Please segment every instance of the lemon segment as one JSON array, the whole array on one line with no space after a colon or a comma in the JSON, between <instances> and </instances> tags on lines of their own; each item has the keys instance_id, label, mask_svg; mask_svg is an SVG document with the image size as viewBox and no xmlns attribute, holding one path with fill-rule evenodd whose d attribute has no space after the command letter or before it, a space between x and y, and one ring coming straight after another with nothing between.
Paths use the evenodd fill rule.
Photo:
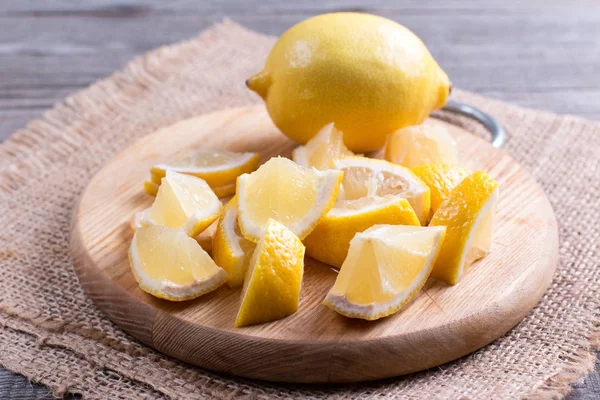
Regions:
<instances>
[{"instance_id":1,"label":"lemon segment","mask_svg":"<svg viewBox=\"0 0 600 400\"><path fill-rule=\"evenodd\" d=\"M155 165L151 169L151 181L160 185L160 179L165 176L167 170L172 170L177 172L195 176L201 178L206 181L209 186L213 187L217 187L234 184L238 176L244 173L248 173L253 171L258 167L259 157L258 153L238 153L221 150L211 149L201 149L184 158L167 163Z\"/></svg>"},{"instance_id":2,"label":"lemon segment","mask_svg":"<svg viewBox=\"0 0 600 400\"><path fill-rule=\"evenodd\" d=\"M333 159L354 155L354 153L347 149L343 141L343 133L335 128L334 124L330 123L321 129L306 145L297 147L292 154L292 158L297 164L308 167L314 167L320 170L326 170L331 168L331 164Z\"/></svg>"},{"instance_id":3,"label":"lemon segment","mask_svg":"<svg viewBox=\"0 0 600 400\"><path fill-rule=\"evenodd\" d=\"M445 227L422 227L395 225L376 225L361 233L357 233L350 243L349 251L336 280L323 303L344 316L369 320L375 320L396 313L418 293L427 280L443 242L445 231Z\"/></svg>"},{"instance_id":4,"label":"lemon segment","mask_svg":"<svg viewBox=\"0 0 600 400\"><path fill-rule=\"evenodd\" d=\"M232 182L232 184L225 185L211 188L215 195L220 198L224 198L235 194L236 184ZM144 192L152 196L156 196L157 195L160 184L157 184L152 181L144 181ZM162 180L162 178L159 179Z\"/></svg>"},{"instance_id":5,"label":"lemon segment","mask_svg":"<svg viewBox=\"0 0 600 400\"><path fill-rule=\"evenodd\" d=\"M270 218L265 228L264 234L254 250L244 282L241 305L235 321L235 327L264 323L283 318L296 312L298 307L304 264L304 247L299 238L282 224Z\"/></svg>"},{"instance_id":6,"label":"lemon segment","mask_svg":"<svg viewBox=\"0 0 600 400\"><path fill-rule=\"evenodd\" d=\"M446 164L428 164L410 169L431 189L431 210L434 214L441 204L450 194L453 189L472 172L460 165Z\"/></svg>"},{"instance_id":7,"label":"lemon segment","mask_svg":"<svg viewBox=\"0 0 600 400\"><path fill-rule=\"evenodd\" d=\"M355 156L332 160L332 165L335 169L343 171L344 175L338 200L355 200L365 197L384 196L391 195L401 198L406 198L413 208L421 223L425 225L430 213L430 189L415 174L405 167L383 160Z\"/></svg>"},{"instance_id":8,"label":"lemon segment","mask_svg":"<svg viewBox=\"0 0 600 400\"><path fill-rule=\"evenodd\" d=\"M130 222L130 226L132 230L134 232L138 229L144 226L143 221L147 218L146 216L149 212L150 208L135 213L132 218Z\"/></svg>"},{"instance_id":9,"label":"lemon segment","mask_svg":"<svg viewBox=\"0 0 600 400\"><path fill-rule=\"evenodd\" d=\"M391 134L388 139L385 150L385 159L391 162L410 168L417 167L421 165L442 163L455 164L458 162L458 158L456 142L446 128L439 124L435 123L427 123L420 125L406 127Z\"/></svg>"},{"instance_id":10,"label":"lemon segment","mask_svg":"<svg viewBox=\"0 0 600 400\"><path fill-rule=\"evenodd\" d=\"M227 205L218 223L212 246L212 255L215 263L227 272L228 278L226 283L230 288L234 288L242 286L247 268L256 245L252 242L244 238L239 229L237 218L237 202L235 196Z\"/></svg>"},{"instance_id":11,"label":"lemon segment","mask_svg":"<svg viewBox=\"0 0 600 400\"><path fill-rule=\"evenodd\" d=\"M263 234L267 221L272 218L282 223L301 239L307 236L318 223L323 216L332 208L338 193L343 174L339 171L332 170L324 171L303 167L286 158L277 157L271 159L252 174L244 174L238 178L236 191L238 219L241 231L244 237L256 243Z\"/></svg>"},{"instance_id":12,"label":"lemon segment","mask_svg":"<svg viewBox=\"0 0 600 400\"><path fill-rule=\"evenodd\" d=\"M225 282L227 275L223 269L219 268L205 251L191 238L184 231L158 226L142 227L136 230L130 247L129 254L130 265L134 276L142 290L156 297L173 301L180 301L192 299L214 290Z\"/></svg>"},{"instance_id":13,"label":"lemon segment","mask_svg":"<svg viewBox=\"0 0 600 400\"><path fill-rule=\"evenodd\" d=\"M483 171L477 171L470 175L454 188L448 197L442 203L432 218L429 226L445 226L447 230L446 237L439 256L431 276L452 285L457 283L469 265L488 254L491 248L493 220L499 197L499 186L497 182Z\"/></svg>"},{"instance_id":14,"label":"lemon segment","mask_svg":"<svg viewBox=\"0 0 600 400\"><path fill-rule=\"evenodd\" d=\"M421 225L418 218L407 199L393 196L363 198L356 200L339 201L303 241L306 247L306 253L314 259L338 268L342 265L347 255L350 243L355 234L364 231L374 225L379 224L410 225Z\"/></svg>"},{"instance_id":15,"label":"lemon segment","mask_svg":"<svg viewBox=\"0 0 600 400\"><path fill-rule=\"evenodd\" d=\"M142 224L149 225L158 225L173 228L182 228L190 237L195 237L209 226L218 218L223 205L204 180L196 177L182 174L169 170L159 189L157 196L150 210L142 220Z\"/></svg>"}]
</instances>

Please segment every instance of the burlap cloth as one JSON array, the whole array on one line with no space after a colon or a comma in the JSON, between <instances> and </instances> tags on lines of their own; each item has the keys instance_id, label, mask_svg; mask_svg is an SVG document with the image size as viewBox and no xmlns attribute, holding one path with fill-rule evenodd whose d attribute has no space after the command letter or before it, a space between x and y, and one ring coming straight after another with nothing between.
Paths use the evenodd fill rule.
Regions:
<instances>
[{"instance_id":1,"label":"burlap cloth","mask_svg":"<svg viewBox=\"0 0 600 400\"><path fill-rule=\"evenodd\" d=\"M198 35L195 39L156 50L132 61L124 70L70 97L14 135L0 146L0 365L50 387L54 394L79 393L90 399L221 398L372 398L475 399L556 398L568 393L569 385L592 370L595 358L591 349L599 345L600 266L599 247L600 187L600 124L582 119L529 110L458 91L452 97L471 103L499 118L508 130L507 151L532 173L545 190L555 209L560 226L560 263L553 282L539 305L513 330L490 345L462 359L422 373L367 384L318 386L273 384L217 375L173 360L142 345L109 321L82 292L70 260L68 244L71 214L79 195L93 174L115 154L140 137L178 120L213 110L244 105L260 100L243 86L246 77L258 71L274 39L247 30L227 20ZM480 126L457 117L444 116L484 135Z\"/></svg>"}]
</instances>

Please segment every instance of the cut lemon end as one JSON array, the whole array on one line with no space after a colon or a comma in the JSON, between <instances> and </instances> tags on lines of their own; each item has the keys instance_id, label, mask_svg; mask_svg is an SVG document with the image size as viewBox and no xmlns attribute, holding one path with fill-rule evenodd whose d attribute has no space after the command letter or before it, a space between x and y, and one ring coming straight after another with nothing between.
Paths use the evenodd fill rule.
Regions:
<instances>
[{"instance_id":1,"label":"cut lemon end","mask_svg":"<svg viewBox=\"0 0 600 400\"><path fill-rule=\"evenodd\" d=\"M216 289L225 282L227 275L223 269L219 268L205 251L198 244L195 240L186 235L184 231L158 226L139 228L134 234L129 253L130 265L134 276L142 290L156 297L173 301L181 301L193 299Z\"/></svg>"},{"instance_id":2,"label":"cut lemon end","mask_svg":"<svg viewBox=\"0 0 600 400\"><path fill-rule=\"evenodd\" d=\"M493 222L495 212L499 198L499 192L498 183L481 170L470 175L454 188L447 199L443 201L430 222L430 226L445 226L447 230L446 238L431 276L452 285L458 282L466 270L472 263L488 254L491 246Z\"/></svg>"},{"instance_id":3,"label":"cut lemon end","mask_svg":"<svg viewBox=\"0 0 600 400\"><path fill-rule=\"evenodd\" d=\"M244 237L256 243L263 234L267 221L272 218L282 223L301 239L307 236L318 223L321 218L332 208L338 193L343 174L339 171L330 170L326 171L319 171L313 168L308 168L300 166L288 159L277 157L271 159L252 174L244 174L238 178L236 191L238 219L241 231Z\"/></svg>"},{"instance_id":4,"label":"cut lemon end","mask_svg":"<svg viewBox=\"0 0 600 400\"><path fill-rule=\"evenodd\" d=\"M356 156L333 160L332 164L335 169L343 171L344 175L338 200L355 200L359 198L390 195L407 199L418 217L421 224L425 224L429 218L431 201L430 196L430 189L413 172L406 168L387 161Z\"/></svg>"},{"instance_id":5,"label":"cut lemon end","mask_svg":"<svg viewBox=\"0 0 600 400\"><path fill-rule=\"evenodd\" d=\"M361 233L358 233L351 241L348 255L341 268L335 283L325 298L323 304L344 316L369 320L374 320L394 314L407 304L423 287L429 276L444 239L445 227L424 227L393 225L376 225Z\"/></svg>"},{"instance_id":6,"label":"cut lemon end","mask_svg":"<svg viewBox=\"0 0 600 400\"><path fill-rule=\"evenodd\" d=\"M299 238L282 224L270 218L265 228L264 234L254 250L244 282L241 305L236 318L235 325L237 327L268 322L283 318L296 312L298 307L304 264L304 247Z\"/></svg>"},{"instance_id":7,"label":"cut lemon end","mask_svg":"<svg viewBox=\"0 0 600 400\"><path fill-rule=\"evenodd\" d=\"M135 213L132 218L130 222L130 226L132 230L134 232L138 229L144 226L145 226L143 222L149 212L150 208Z\"/></svg>"},{"instance_id":8,"label":"cut lemon end","mask_svg":"<svg viewBox=\"0 0 600 400\"><path fill-rule=\"evenodd\" d=\"M429 164L410 169L431 189L431 212L435 213L445 199L450 195L451 191L471 173L468 169L458 165L450 164Z\"/></svg>"},{"instance_id":9,"label":"cut lemon end","mask_svg":"<svg viewBox=\"0 0 600 400\"><path fill-rule=\"evenodd\" d=\"M385 150L385 159L391 162L410 168L416 167L422 165L443 163L456 164L458 161L458 156L456 142L446 128L438 123L427 122L421 125L406 127L391 134L388 138Z\"/></svg>"},{"instance_id":10,"label":"cut lemon end","mask_svg":"<svg viewBox=\"0 0 600 400\"><path fill-rule=\"evenodd\" d=\"M242 286L249 263L256 245L252 242L244 238L239 229L237 218L237 202L235 196L227 205L218 223L212 246L213 250L212 254L215 263L227 272L228 278L226 283L230 288L234 288Z\"/></svg>"},{"instance_id":11,"label":"cut lemon end","mask_svg":"<svg viewBox=\"0 0 600 400\"><path fill-rule=\"evenodd\" d=\"M334 124L330 123L322 128L312 139L308 141L306 145L297 147L292 154L292 158L297 164L308 167L314 167L320 170L326 170L331 168L331 164L333 159L354 155L354 153L347 149L343 141L343 133L335 128Z\"/></svg>"},{"instance_id":12,"label":"cut lemon end","mask_svg":"<svg viewBox=\"0 0 600 400\"><path fill-rule=\"evenodd\" d=\"M347 255L350 243L355 234L364 231L374 225L379 224L411 225L416 226L421 225L418 218L407 199L390 196L383 197L367 197L355 200L338 201L336 204L303 241L306 247L306 253L315 259L338 268L342 265Z\"/></svg>"},{"instance_id":13,"label":"cut lemon end","mask_svg":"<svg viewBox=\"0 0 600 400\"><path fill-rule=\"evenodd\" d=\"M191 237L197 236L218 218L222 208L221 202L205 181L199 178L182 174L169 170L159 189L156 199L149 211L142 220L142 224L163 226L171 228L181 228Z\"/></svg>"},{"instance_id":14,"label":"cut lemon end","mask_svg":"<svg viewBox=\"0 0 600 400\"><path fill-rule=\"evenodd\" d=\"M234 184L237 177L242 174L252 172L258 167L259 157L258 153L238 153L221 150L211 149L201 149L187 157L169 163L159 164L152 167L151 172L152 181L156 183L160 183L160 178L165 176L167 170L171 170L181 173L195 176L203 179L212 187L219 187Z\"/></svg>"}]
</instances>

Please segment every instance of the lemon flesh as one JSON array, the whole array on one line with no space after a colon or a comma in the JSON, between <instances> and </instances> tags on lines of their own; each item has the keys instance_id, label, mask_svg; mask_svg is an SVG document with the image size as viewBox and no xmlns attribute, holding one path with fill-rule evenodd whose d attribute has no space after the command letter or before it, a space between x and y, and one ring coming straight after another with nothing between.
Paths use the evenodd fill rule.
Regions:
<instances>
[{"instance_id":1,"label":"lemon flesh","mask_svg":"<svg viewBox=\"0 0 600 400\"><path fill-rule=\"evenodd\" d=\"M288 159L278 157L271 159L252 174L245 174L239 177L237 184L237 204L238 218L241 231L246 238L256 243L262 235L268 220L272 218L280 222L290 229L297 237L304 238L316 226L319 221L331 208L334 204L342 177L342 172L333 170L323 171L300 166Z\"/></svg>"},{"instance_id":2,"label":"lemon flesh","mask_svg":"<svg viewBox=\"0 0 600 400\"><path fill-rule=\"evenodd\" d=\"M242 286L247 268L256 245L252 242L244 238L240 231L237 219L237 202L235 196L227 205L218 223L216 232L213 240L212 255L215 263L227 272L228 278L226 283L230 288L234 288Z\"/></svg>"},{"instance_id":3,"label":"lemon flesh","mask_svg":"<svg viewBox=\"0 0 600 400\"><path fill-rule=\"evenodd\" d=\"M166 171L170 170L199 177L206 181L210 187L218 187L235 184L236 179L239 175L253 171L258 167L259 157L258 153L239 153L222 150L203 148L186 157L166 163L156 165L151 168L151 181L157 184L161 184L160 179L166 175Z\"/></svg>"},{"instance_id":4,"label":"lemon flesh","mask_svg":"<svg viewBox=\"0 0 600 400\"><path fill-rule=\"evenodd\" d=\"M445 227L421 227L394 225L376 225L361 233L358 233L351 241L348 255L341 268L334 285L324 300L324 304L339 313L348 317L373 320L388 316L398 311L419 292L428 278L444 238Z\"/></svg>"},{"instance_id":5,"label":"lemon flesh","mask_svg":"<svg viewBox=\"0 0 600 400\"><path fill-rule=\"evenodd\" d=\"M344 133L344 143L353 152L367 152L383 147L387 134L404 127L422 123L433 110L441 108L446 102L450 89L449 79L433 58L421 40L407 28L386 18L362 13L330 13L313 17L299 23L281 35L268 56L262 71L248 79L247 85L264 99L269 113L276 126L286 135L302 144L306 143L326 124L332 122Z\"/></svg>"},{"instance_id":6,"label":"lemon flesh","mask_svg":"<svg viewBox=\"0 0 600 400\"><path fill-rule=\"evenodd\" d=\"M430 164L417 167L410 169L431 189L431 210L434 214L445 199L450 195L451 191L471 173L468 169L458 165L448 164Z\"/></svg>"},{"instance_id":7,"label":"lemon flesh","mask_svg":"<svg viewBox=\"0 0 600 400\"><path fill-rule=\"evenodd\" d=\"M293 152L292 157L297 164L308 167L314 167L320 170L326 170L332 167L331 163L333 159L341 158L354 155L354 153L347 149L343 141L343 133L335 128L334 124L330 123L321 129L318 134L313 137L306 145L297 147Z\"/></svg>"},{"instance_id":8,"label":"lemon flesh","mask_svg":"<svg viewBox=\"0 0 600 400\"><path fill-rule=\"evenodd\" d=\"M447 230L446 237L439 256L431 276L452 285L456 284L466 269L475 261L483 257L489 253L492 241L493 220L499 197L498 183L481 170L470 175L454 188L447 199L443 201L441 205L432 218L429 226L445 226Z\"/></svg>"},{"instance_id":9,"label":"lemon flesh","mask_svg":"<svg viewBox=\"0 0 600 400\"><path fill-rule=\"evenodd\" d=\"M421 125L406 127L391 134L388 139L385 151L385 159L391 162L410 168L417 167L422 165L443 163L454 164L458 163L458 154L456 142L447 129L439 124L430 123L426 123Z\"/></svg>"},{"instance_id":10,"label":"lemon flesh","mask_svg":"<svg viewBox=\"0 0 600 400\"><path fill-rule=\"evenodd\" d=\"M340 268L346 258L351 241L355 234L364 231L374 225L379 224L408 225L421 225L418 218L407 199L393 196L365 198L338 202L332 209L319 223L315 228L303 241L306 247L306 253L313 258L324 263Z\"/></svg>"},{"instance_id":11,"label":"lemon flesh","mask_svg":"<svg viewBox=\"0 0 600 400\"><path fill-rule=\"evenodd\" d=\"M267 224L264 235L258 243L254 252L245 278L241 305L235 321L235 327L264 323L283 318L297 311L303 274L304 260L304 247L299 238L282 224L270 218Z\"/></svg>"},{"instance_id":12,"label":"lemon flesh","mask_svg":"<svg viewBox=\"0 0 600 400\"><path fill-rule=\"evenodd\" d=\"M408 169L384 160L373 159L362 157L345 157L347 158L332 160L333 167L343 172L344 174L338 201L355 200L367 197L379 197L391 195L401 198L406 198L411 205L420 221L423 225L427 221L430 213L430 189L412 172Z\"/></svg>"},{"instance_id":13,"label":"lemon flesh","mask_svg":"<svg viewBox=\"0 0 600 400\"><path fill-rule=\"evenodd\" d=\"M197 177L181 174L169 169L158 191L157 197L142 223L146 225L158 225L173 228L182 228L190 237L195 237L216 220L221 212L222 204L205 181Z\"/></svg>"},{"instance_id":14,"label":"lemon flesh","mask_svg":"<svg viewBox=\"0 0 600 400\"><path fill-rule=\"evenodd\" d=\"M181 301L191 299L214 290L223 284L227 277L225 271L217 266L207 253L202 249L196 241L188 236L184 231L158 226L142 227L136 230L130 247L129 256L132 271L142 290L157 297L174 301Z\"/></svg>"}]
</instances>

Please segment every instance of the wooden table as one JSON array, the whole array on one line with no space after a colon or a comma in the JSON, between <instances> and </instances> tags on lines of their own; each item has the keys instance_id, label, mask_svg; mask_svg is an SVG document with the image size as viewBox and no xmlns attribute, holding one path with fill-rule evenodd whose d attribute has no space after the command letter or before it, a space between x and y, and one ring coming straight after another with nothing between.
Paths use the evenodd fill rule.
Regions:
<instances>
[{"instance_id":1,"label":"wooden table","mask_svg":"<svg viewBox=\"0 0 600 400\"><path fill-rule=\"evenodd\" d=\"M291 25L314 14L338 10L373 12L397 20L415 31L426 43L436 58L451 77L455 86L521 105L600 120L600 14L597 0L538 1L534 0L493 0L482 2L463 0L405 0L401 1L313 0L292 3L283 0L169 1L96 0L74 1L3 0L0 5L0 141L68 95L113 72L134 56L159 46L191 37L226 16L252 29L277 36ZM0 399L52 399L46 388L29 384L25 378L0 369ZM595 372L573 390L570 399L600 399L600 361Z\"/></svg>"}]
</instances>

